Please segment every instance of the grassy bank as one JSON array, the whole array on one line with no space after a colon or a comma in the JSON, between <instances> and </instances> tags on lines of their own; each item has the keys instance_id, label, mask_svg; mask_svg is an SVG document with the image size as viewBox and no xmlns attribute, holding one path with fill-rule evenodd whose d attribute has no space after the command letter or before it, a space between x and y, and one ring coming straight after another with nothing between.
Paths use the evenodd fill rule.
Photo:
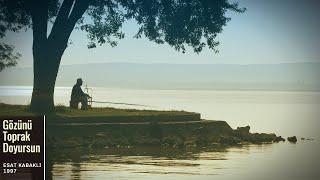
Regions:
<instances>
[{"instance_id":1,"label":"grassy bank","mask_svg":"<svg viewBox=\"0 0 320 180\"><path fill-rule=\"evenodd\" d=\"M78 109L72 109L68 107L62 106L56 106L55 111L47 115L52 118L48 120L55 120L61 122L76 122L87 123L110 122L143 122L166 121L200 121L200 114L198 113L182 111L164 111L148 110L126 109L120 109L108 107L102 108L93 108L86 111ZM0 103L0 116L31 116L36 114L29 111L29 106L25 105L11 105Z\"/></svg>"}]
</instances>

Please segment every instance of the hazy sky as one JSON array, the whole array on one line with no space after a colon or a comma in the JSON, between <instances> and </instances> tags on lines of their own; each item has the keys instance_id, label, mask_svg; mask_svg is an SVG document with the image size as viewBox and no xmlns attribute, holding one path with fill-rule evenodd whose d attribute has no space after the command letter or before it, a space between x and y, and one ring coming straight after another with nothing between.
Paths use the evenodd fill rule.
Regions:
<instances>
[{"instance_id":1,"label":"hazy sky","mask_svg":"<svg viewBox=\"0 0 320 180\"><path fill-rule=\"evenodd\" d=\"M186 55L176 51L168 45L158 45L145 39L135 39L131 37L136 33L137 28L134 22L129 22L124 25L123 30L126 34L126 38L119 41L118 47L112 48L108 45L104 45L94 49L87 49L87 40L85 32L74 30L71 36L72 43L65 52L61 64L74 64L116 62L155 63L206 63L229 64L259 64L276 63L299 62L320 62L320 43L319 39L320 25L320 1L313 0L238 0L241 7L246 7L247 11L243 14L227 13L232 19L227 25L224 30L218 37L221 44L218 48L220 52L216 54L206 48L200 55L195 54L190 48ZM18 66L23 67L28 66L32 66L32 54L31 50L32 42L32 33L29 31L18 33L9 33L4 40L5 41L16 46L16 50L20 52L22 56Z\"/></svg>"}]
</instances>

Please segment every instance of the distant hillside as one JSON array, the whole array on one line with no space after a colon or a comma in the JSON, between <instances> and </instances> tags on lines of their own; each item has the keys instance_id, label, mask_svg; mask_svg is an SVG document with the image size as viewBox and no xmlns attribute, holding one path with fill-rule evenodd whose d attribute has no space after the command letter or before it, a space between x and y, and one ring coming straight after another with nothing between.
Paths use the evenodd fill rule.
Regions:
<instances>
[{"instance_id":1,"label":"distant hillside","mask_svg":"<svg viewBox=\"0 0 320 180\"><path fill-rule=\"evenodd\" d=\"M90 86L133 88L140 88L144 89L148 88L157 89L239 89L266 90L320 90L320 63L303 63L281 64L247 65L188 64L142 64L120 63L105 63L103 64L95 64L73 65L61 66L57 81L57 86L72 86L78 77L82 77L86 84ZM32 85L32 68L9 68L0 73L0 85Z\"/></svg>"}]
</instances>

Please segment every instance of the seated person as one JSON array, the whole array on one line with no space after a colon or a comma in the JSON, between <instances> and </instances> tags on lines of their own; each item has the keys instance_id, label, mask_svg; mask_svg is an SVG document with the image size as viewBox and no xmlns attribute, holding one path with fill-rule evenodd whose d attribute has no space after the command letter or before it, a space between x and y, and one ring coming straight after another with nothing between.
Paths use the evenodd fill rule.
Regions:
<instances>
[{"instance_id":1,"label":"seated person","mask_svg":"<svg viewBox=\"0 0 320 180\"><path fill-rule=\"evenodd\" d=\"M78 105L80 101L81 103L81 109L83 110L87 110L88 108L88 98L92 98L90 96L82 91L81 87L83 83L82 79L80 78L78 78L76 84L73 86L72 91L70 105L71 108L75 108L78 109Z\"/></svg>"}]
</instances>

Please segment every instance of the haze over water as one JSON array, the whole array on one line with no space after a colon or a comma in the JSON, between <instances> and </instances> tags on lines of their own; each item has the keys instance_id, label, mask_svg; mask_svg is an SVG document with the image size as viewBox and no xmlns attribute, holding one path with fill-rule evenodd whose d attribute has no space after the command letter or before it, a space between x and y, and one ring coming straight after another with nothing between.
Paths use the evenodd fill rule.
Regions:
<instances>
[{"instance_id":1,"label":"haze over water","mask_svg":"<svg viewBox=\"0 0 320 180\"><path fill-rule=\"evenodd\" d=\"M128 103L145 105L147 106L133 106L123 105L94 103L93 107L106 107L127 108L144 109L167 110L182 110L202 113L201 114L202 119L215 120L222 120L227 121L232 128L243 126L250 125L253 132L273 132L286 137L294 135L301 137L319 138L320 136L316 127L320 127L320 123L319 119L320 115L320 92L296 91L234 91L212 90L149 90L104 88L94 87L89 92L92 96L94 101L103 101L119 103ZM32 86L0 86L0 98L2 102L13 104L29 104L32 91ZM55 91L55 104L68 106L71 93L71 87L57 87Z\"/></svg>"},{"instance_id":2,"label":"haze over water","mask_svg":"<svg viewBox=\"0 0 320 180\"><path fill-rule=\"evenodd\" d=\"M83 150L76 152L64 152L61 158L53 164L52 172L54 179L101 179L101 177L108 177L115 179L139 179L143 178L156 179L170 178L175 179L179 178L196 179L210 179L215 178L226 179L317 179L320 175L318 168L320 164L320 145L318 129L320 125L320 92L278 91L226 91L204 90L150 90L96 88L92 89L94 100L141 104L148 105L147 107L105 104L94 104L94 106L125 108L192 111L201 113L202 118L212 120L226 120L232 128L249 125L251 126L251 132L258 132L275 133L284 137L296 135L298 139L298 144L292 144L288 142L265 145L250 145L229 148L219 147L204 149L186 149L138 148L114 150L108 149L101 149L90 152ZM32 87L10 86L1 86L0 91L1 102L15 104L29 104ZM57 87L55 93L55 104L68 105L71 88ZM300 137L313 138L313 141L301 141Z\"/></svg>"}]
</instances>

